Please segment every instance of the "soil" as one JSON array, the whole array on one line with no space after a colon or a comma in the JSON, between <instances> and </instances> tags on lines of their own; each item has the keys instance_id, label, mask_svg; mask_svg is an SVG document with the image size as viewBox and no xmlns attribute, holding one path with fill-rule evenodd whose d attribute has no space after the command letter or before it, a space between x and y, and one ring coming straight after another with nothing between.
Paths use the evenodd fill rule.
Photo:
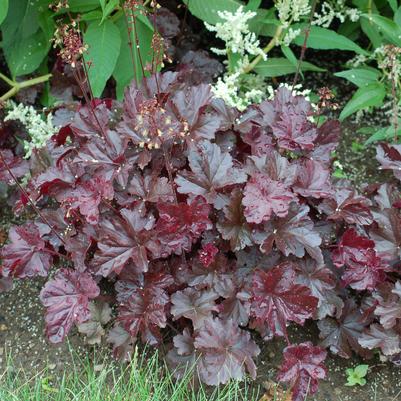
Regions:
<instances>
[{"instance_id":1,"label":"soil","mask_svg":"<svg viewBox=\"0 0 401 401\"><path fill-rule=\"evenodd\" d=\"M5 369L7 356L11 356L16 368L22 367L33 375L47 366L56 373L66 370L72 365L72 351L80 355L91 355L100 347L87 345L77 332L73 332L66 343L56 346L48 343L44 335L43 310L38 298L43 284L41 280L16 282L12 291L0 295L0 374ZM321 382L319 393L314 397L309 397L308 401L392 401L401 400L401 368L385 363L380 362L378 358L367 362L370 366L366 385L362 387L346 387L346 369L363 362L355 357L351 360L346 360L329 355L327 365L329 369L328 380ZM355 142L362 143L365 138L355 134L358 125L352 121L344 124L342 140L336 155L343 168L344 175L360 188L364 183L385 182L385 176L377 168L374 146L361 150L355 150ZM285 345L279 339L267 343L259 342L262 352L258 359L258 377L255 385L262 385L269 380L274 380L277 368L282 358L281 351ZM309 74L304 86L322 87L333 81L331 72L341 69L337 61L335 69L332 60L326 60L330 71L326 73ZM318 343L318 333L315 325L312 324L304 328L292 329L291 336L295 342L310 340L314 343ZM343 105L350 97L354 88L337 79L334 84L338 97ZM16 223L8 208L3 206L0 211L0 240L10 224ZM365 125L385 123L386 117L382 114L379 113L364 120ZM313 54L308 54L306 59L313 60Z\"/></svg>"}]
</instances>

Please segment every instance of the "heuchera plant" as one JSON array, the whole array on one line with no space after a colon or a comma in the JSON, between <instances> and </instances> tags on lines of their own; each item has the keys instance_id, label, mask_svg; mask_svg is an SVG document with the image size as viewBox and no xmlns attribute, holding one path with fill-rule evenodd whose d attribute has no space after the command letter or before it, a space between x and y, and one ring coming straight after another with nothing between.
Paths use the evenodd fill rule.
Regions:
<instances>
[{"instance_id":1,"label":"heuchera plant","mask_svg":"<svg viewBox=\"0 0 401 401\"><path fill-rule=\"evenodd\" d=\"M75 324L97 343L106 328L116 356L128 360L137 340L157 346L174 335L167 357L179 377L189 365L195 364L200 379L210 385L225 383L231 378L242 379L247 372L253 378L256 374L255 359L260 351L250 334L255 331L266 340L281 335L288 343L278 378L293 385L293 400L303 400L307 392L316 392L318 379L326 377L324 347L347 359L354 352L368 358L376 347L390 359L399 360L401 327L401 285L398 262L401 254L401 235L400 192L390 183L370 189L369 196L360 195L345 182L331 182L331 153L336 148L340 133L339 122L330 120L318 125L314 121L314 111L306 100L284 88L278 90L274 99L251 106L242 114L213 98L208 85L192 86L186 83L185 74L168 72L147 77L140 87L133 83L126 91L123 103L98 100L79 108L72 121L48 142L46 154L38 164L35 155L30 159L32 178L21 193L16 211L32 202L38 215L36 219L10 229L9 243L1 250L3 280L41 276L49 278L39 296L46 310L46 332L51 342L62 342ZM318 320L322 342L319 347L310 343L292 344L288 326L294 324L303 325L308 318ZM385 145L379 149L378 158L384 168L394 170L399 179L400 149L396 146ZM18 163L9 152L3 151L2 178L9 181L11 170L16 180L26 170L25 162ZM109 327L110 309L106 302L115 307L114 326Z\"/></svg>"}]
</instances>

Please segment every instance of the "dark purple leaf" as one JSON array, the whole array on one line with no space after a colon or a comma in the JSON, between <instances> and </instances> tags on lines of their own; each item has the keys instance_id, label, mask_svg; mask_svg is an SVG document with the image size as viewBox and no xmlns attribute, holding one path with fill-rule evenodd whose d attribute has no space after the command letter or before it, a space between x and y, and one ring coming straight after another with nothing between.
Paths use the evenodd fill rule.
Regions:
<instances>
[{"instance_id":1,"label":"dark purple leaf","mask_svg":"<svg viewBox=\"0 0 401 401\"><path fill-rule=\"evenodd\" d=\"M242 204L243 195L241 189L235 189L231 194L229 203L223 208L225 218L217 222L217 229L221 234L223 239L230 241L231 250L236 251L243 249L247 246L251 246L253 242L251 234L251 226L248 224L244 215L244 208Z\"/></svg>"},{"instance_id":2,"label":"dark purple leaf","mask_svg":"<svg viewBox=\"0 0 401 401\"><path fill-rule=\"evenodd\" d=\"M7 149L1 149L0 151L5 162L13 174L15 178L20 178L26 175L29 171L29 165L27 161L18 156L14 156L11 150ZM10 185L15 185L14 180L10 174L4 163L0 159L0 181L6 183Z\"/></svg>"},{"instance_id":3,"label":"dark purple leaf","mask_svg":"<svg viewBox=\"0 0 401 401\"><path fill-rule=\"evenodd\" d=\"M51 251L46 247L46 243L41 239L39 230L34 223L28 222L21 226L11 226L9 233L10 244L4 245L0 252L2 260L2 275L9 277L15 277L22 278L39 276L46 277L52 261Z\"/></svg>"},{"instance_id":4,"label":"dark purple leaf","mask_svg":"<svg viewBox=\"0 0 401 401\"><path fill-rule=\"evenodd\" d=\"M288 322L292 321L302 325L306 319L311 318L317 307L318 303L318 299L312 295L310 290L306 286L300 285L295 283L296 275L295 271L291 265L284 264L277 266L268 272L260 271L256 271L253 278L252 295L251 316L256 320L256 326L266 323L274 335L286 335L286 327Z\"/></svg>"},{"instance_id":5,"label":"dark purple leaf","mask_svg":"<svg viewBox=\"0 0 401 401\"><path fill-rule=\"evenodd\" d=\"M314 224L308 215L309 211L309 207L305 205L300 206L293 204L290 209L287 217L281 219L277 218L268 222L265 226L265 233L261 236L264 240L261 246L261 250L268 254L272 251L274 244L285 256L294 255L301 259L307 253L319 263L323 263L323 258L320 247L322 241L320 235L314 228Z\"/></svg>"},{"instance_id":6,"label":"dark purple leaf","mask_svg":"<svg viewBox=\"0 0 401 401\"><path fill-rule=\"evenodd\" d=\"M401 350L401 346L400 337L396 332L390 329L386 330L377 324L372 324L370 327L368 332L362 334L358 341L361 346L370 350L372 350L375 348L380 348L383 354L387 356L398 354Z\"/></svg>"},{"instance_id":7,"label":"dark purple leaf","mask_svg":"<svg viewBox=\"0 0 401 401\"><path fill-rule=\"evenodd\" d=\"M337 267L341 267L345 264L349 264L353 260L357 261L363 259L364 253L368 250L374 248L375 242L371 240L366 237L358 235L355 229L351 228L346 230L336 248L332 253L332 258L333 262Z\"/></svg>"},{"instance_id":8,"label":"dark purple leaf","mask_svg":"<svg viewBox=\"0 0 401 401\"><path fill-rule=\"evenodd\" d=\"M159 257L160 247L154 231L154 218L150 215L146 216L141 210L136 209L132 210L126 209L121 210L122 219L115 217L113 220L109 219L105 219L100 222L98 246L98 250L95 254L93 261L93 265L98 273L106 277L113 272L120 273L130 259L143 272L147 271L150 259Z\"/></svg>"},{"instance_id":9,"label":"dark purple leaf","mask_svg":"<svg viewBox=\"0 0 401 401\"><path fill-rule=\"evenodd\" d=\"M327 354L322 348L315 346L310 342L306 342L298 345L291 345L286 347L283 354L284 359L277 377L281 381L290 383L293 395L293 401L305 401L308 395L316 393L318 386L318 380L326 378L327 370L323 363L326 358Z\"/></svg>"},{"instance_id":10,"label":"dark purple leaf","mask_svg":"<svg viewBox=\"0 0 401 401\"><path fill-rule=\"evenodd\" d=\"M225 203L218 191L230 185L241 183L246 181L246 174L241 170L233 167L233 161L230 153L222 153L218 145L203 140L196 148L191 150L188 159L192 171L183 171L175 180L178 186L178 192L185 194L200 195L204 196L209 203L213 203L216 208L222 208Z\"/></svg>"},{"instance_id":11,"label":"dark purple leaf","mask_svg":"<svg viewBox=\"0 0 401 401\"><path fill-rule=\"evenodd\" d=\"M273 213L277 216L282 217L287 216L290 205L290 203L297 200L296 195L291 192L283 183L271 180L267 174L260 173L256 173L248 182L245 187L244 196L242 203L245 207L244 214L248 222L253 223L261 223L270 220Z\"/></svg>"},{"instance_id":12,"label":"dark purple leaf","mask_svg":"<svg viewBox=\"0 0 401 401\"><path fill-rule=\"evenodd\" d=\"M338 319L328 318L324 319L318 322L318 326L320 331L321 345L326 348L329 348L331 352L345 358L350 358L352 355L352 350L363 356L367 356L370 354L361 347L358 341L365 328L368 324L362 320L362 313L352 299L345 300L345 304L341 315Z\"/></svg>"},{"instance_id":13,"label":"dark purple leaf","mask_svg":"<svg viewBox=\"0 0 401 401\"><path fill-rule=\"evenodd\" d=\"M166 309L169 302L169 298L166 292L158 286L148 286L143 289L139 287L132 293L128 299L120 304L117 320L130 335L134 338L141 336L142 341L153 345L157 344L161 339L160 328L166 327L167 320Z\"/></svg>"},{"instance_id":14,"label":"dark purple leaf","mask_svg":"<svg viewBox=\"0 0 401 401\"><path fill-rule=\"evenodd\" d=\"M294 266L297 272L296 283L307 287L311 290L311 295L318 299L318 305L317 316L319 320L327 316L336 316L340 315L343 306L343 302L336 292L336 279L332 271L324 265L320 265L314 260L310 258L305 258L296 262Z\"/></svg>"},{"instance_id":15,"label":"dark purple leaf","mask_svg":"<svg viewBox=\"0 0 401 401\"><path fill-rule=\"evenodd\" d=\"M332 190L330 182L330 171L317 161L306 159L298 163L298 172L296 181L293 188L295 192L304 197L325 198L331 194Z\"/></svg>"},{"instance_id":16,"label":"dark purple leaf","mask_svg":"<svg viewBox=\"0 0 401 401\"><path fill-rule=\"evenodd\" d=\"M401 256L401 214L399 210L395 209L386 209L382 211L372 212L376 223L369 232L371 237L375 243L375 248L380 256L388 260L398 260Z\"/></svg>"},{"instance_id":17,"label":"dark purple leaf","mask_svg":"<svg viewBox=\"0 0 401 401\"><path fill-rule=\"evenodd\" d=\"M377 153L376 157L380 164L382 169L391 170L393 171L394 175L397 179L401 180L401 145L397 144L392 145L383 143L376 147Z\"/></svg>"},{"instance_id":18,"label":"dark purple leaf","mask_svg":"<svg viewBox=\"0 0 401 401\"><path fill-rule=\"evenodd\" d=\"M196 241L203 232L212 228L212 224L208 217L211 209L203 197L197 195L190 203L168 204L166 203L158 205L159 215L160 216L156 226L157 235L162 244L176 254L180 254L184 251L190 251L192 247L192 243Z\"/></svg>"},{"instance_id":19,"label":"dark purple leaf","mask_svg":"<svg viewBox=\"0 0 401 401\"><path fill-rule=\"evenodd\" d=\"M324 199L324 200L319 206L319 210L327 215L329 220L344 221L349 224L370 225L373 221L373 217L369 208L372 203L366 198L357 194L355 190L344 188L337 188L331 198Z\"/></svg>"},{"instance_id":20,"label":"dark purple leaf","mask_svg":"<svg viewBox=\"0 0 401 401\"><path fill-rule=\"evenodd\" d=\"M62 342L74 323L82 323L90 319L91 316L89 306L89 300L96 298L99 295L100 291L96 283L89 273L82 273L68 269L62 269L57 272L54 278L47 282L40 294L40 300L46 308L46 333L49 339L53 343L57 343Z\"/></svg>"},{"instance_id":21,"label":"dark purple leaf","mask_svg":"<svg viewBox=\"0 0 401 401\"><path fill-rule=\"evenodd\" d=\"M219 295L212 291L208 290L201 291L191 288L187 288L184 290L175 292L171 297L171 304L172 302L171 312L174 317L174 320L184 317L191 320L195 329L198 329L202 327L206 319L212 317L212 312L219 311L215 301L218 299Z\"/></svg>"},{"instance_id":22,"label":"dark purple leaf","mask_svg":"<svg viewBox=\"0 0 401 401\"><path fill-rule=\"evenodd\" d=\"M256 367L253 359L258 355L260 351L258 347L251 339L249 333L239 328L237 324L230 320L224 321L216 318L206 320L203 326L197 333L195 340L195 347L202 355L202 366L199 371L202 381L209 385L225 384L231 379L235 379L240 380L244 378L246 369L252 378L256 378Z\"/></svg>"}]
</instances>

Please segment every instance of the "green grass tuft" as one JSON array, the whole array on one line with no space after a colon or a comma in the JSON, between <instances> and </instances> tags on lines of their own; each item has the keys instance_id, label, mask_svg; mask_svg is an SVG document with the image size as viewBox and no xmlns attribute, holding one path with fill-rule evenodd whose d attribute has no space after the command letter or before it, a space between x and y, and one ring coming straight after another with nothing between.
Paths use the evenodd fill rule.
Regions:
<instances>
[{"instance_id":1,"label":"green grass tuft","mask_svg":"<svg viewBox=\"0 0 401 401\"><path fill-rule=\"evenodd\" d=\"M157 354L140 353L138 350L131 364L124 366L106 360L102 363L86 358L82 359L75 356L73 368L58 375L47 368L33 376L28 376L26 372L14 368L10 357L6 369L0 376L0 401L6 401L252 401L257 400L258 396L255 391L251 393L245 382L232 382L226 386L212 389L201 386L194 389L191 385L191 371L182 379L177 381L159 359Z\"/></svg>"}]
</instances>

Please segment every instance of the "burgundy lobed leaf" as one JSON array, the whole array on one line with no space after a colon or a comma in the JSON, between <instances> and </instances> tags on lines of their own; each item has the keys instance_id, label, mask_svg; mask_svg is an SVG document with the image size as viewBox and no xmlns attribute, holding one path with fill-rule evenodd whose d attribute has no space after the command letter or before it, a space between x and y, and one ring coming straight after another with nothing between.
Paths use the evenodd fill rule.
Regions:
<instances>
[{"instance_id":1,"label":"burgundy lobed leaf","mask_svg":"<svg viewBox=\"0 0 401 401\"><path fill-rule=\"evenodd\" d=\"M119 325L115 325L109 332L107 339L109 343L113 344L113 354L115 358L125 361L130 361L134 348L134 344L136 340L132 338L128 332L122 327Z\"/></svg>"},{"instance_id":2,"label":"burgundy lobed leaf","mask_svg":"<svg viewBox=\"0 0 401 401\"><path fill-rule=\"evenodd\" d=\"M218 221L216 225L218 230L222 236L222 238L229 241L232 251L239 251L247 246L251 246L253 242L252 237L252 227L248 224L244 215L244 208L242 204L243 195L240 189L236 188L232 193L228 204L224 206L223 211L225 218Z\"/></svg>"},{"instance_id":3,"label":"burgundy lobed leaf","mask_svg":"<svg viewBox=\"0 0 401 401\"><path fill-rule=\"evenodd\" d=\"M188 328L185 328L182 334L174 335L173 341L174 347L168 352L167 357L170 366L172 367L174 376L179 379L187 375L189 370L194 370L199 375L202 366L201 361L202 356L196 351L194 343L194 338L191 334Z\"/></svg>"},{"instance_id":4,"label":"burgundy lobed leaf","mask_svg":"<svg viewBox=\"0 0 401 401\"><path fill-rule=\"evenodd\" d=\"M359 291L366 290L373 291L377 286L379 284L385 281L387 277L386 272L392 271L388 264L384 262L381 258L377 256L375 250L369 249L360 252L358 259L352 258L349 260L343 273L342 278L344 285L348 285L352 288Z\"/></svg>"},{"instance_id":5,"label":"burgundy lobed leaf","mask_svg":"<svg viewBox=\"0 0 401 401\"><path fill-rule=\"evenodd\" d=\"M172 202L174 199L172 188L167 178L165 177L160 177L155 174L148 173L143 176L138 173L133 176L130 182L128 189L128 192L132 195L145 202L150 202L154 203L163 202Z\"/></svg>"},{"instance_id":6,"label":"burgundy lobed leaf","mask_svg":"<svg viewBox=\"0 0 401 401\"><path fill-rule=\"evenodd\" d=\"M202 195L206 199L208 203L212 203L216 208L220 209L224 206L225 202L221 195L220 190L228 186L245 182L246 180L246 174L240 169L233 167L233 161L231 155L227 152L222 152L218 145L205 141L201 141L195 149L191 149L188 158L191 172L184 170L177 177L175 181L178 186L178 192L183 194Z\"/></svg>"},{"instance_id":7,"label":"burgundy lobed leaf","mask_svg":"<svg viewBox=\"0 0 401 401\"><path fill-rule=\"evenodd\" d=\"M285 149L292 151L303 150L312 150L314 147L314 142L317 136L317 131L315 126L307 119L310 112L310 104L301 97L294 97L288 89L284 88L279 88L273 101L276 114L274 123L271 124L273 134L277 139L279 147Z\"/></svg>"},{"instance_id":8,"label":"burgundy lobed leaf","mask_svg":"<svg viewBox=\"0 0 401 401\"><path fill-rule=\"evenodd\" d=\"M338 319L328 318L318 321L318 326L320 331L321 345L326 348L329 348L331 352L345 358L350 358L352 355L352 350L362 356L368 357L370 353L362 348L358 341L368 323L363 321L362 313L353 300L350 298L345 301L341 316Z\"/></svg>"},{"instance_id":9,"label":"burgundy lobed leaf","mask_svg":"<svg viewBox=\"0 0 401 401\"><path fill-rule=\"evenodd\" d=\"M260 242L262 242L261 249L264 253L269 254L272 250L274 245L286 256L293 255L301 259L307 253L319 263L323 263L323 257L320 247L322 240L318 232L315 230L313 222L308 215L310 208L305 205L298 206L292 203L288 215L283 219L276 218L265 224L264 233L258 234L256 239Z\"/></svg>"},{"instance_id":10,"label":"burgundy lobed leaf","mask_svg":"<svg viewBox=\"0 0 401 401\"><path fill-rule=\"evenodd\" d=\"M377 153L376 157L380 164L382 169L392 170L395 177L399 180L401 180L401 145L397 144L390 145L390 144L383 143L376 147Z\"/></svg>"},{"instance_id":11,"label":"burgundy lobed leaf","mask_svg":"<svg viewBox=\"0 0 401 401\"><path fill-rule=\"evenodd\" d=\"M9 231L9 235L10 243L6 245L1 249L0 254L2 261L1 271L3 276L7 277L28 278L39 276L46 277L53 259L51 253L51 249L48 248L45 241L41 239L40 233L36 225L30 221L21 226L12 226Z\"/></svg>"},{"instance_id":12,"label":"burgundy lobed leaf","mask_svg":"<svg viewBox=\"0 0 401 401\"><path fill-rule=\"evenodd\" d=\"M344 233L341 239L336 248L332 253L332 259L335 266L340 267L346 264L348 265L352 260L357 261L362 260L366 251L374 248L375 242L366 237L359 235L354 228L348 228Z\"/></svg>"},{"instance_id":13,"label":"burgundy lobed leaf","mask_svg":"<svg viewBox=\"0 0 401 401\"><path fill-rule=\"evenodd\" d=\"M214 243L208 243L204 245L203 245L201 250L199 250L199 259L200 263L206 267L210 266L210 264L214 261L215 257L219 251L218 250L213 244Z\"/></svg>"},{"instance_id":14,"label":"burgundy lobed leaf","mask_svg":"<svg viewBox=\"0 0 401 401\"><path fill-rule=\"evenodd\" d=\"M171 312L174 317L174 320L184 317L191 320L195 330L202 327L206 319L212 317L212 312L219 311L215 301L220 297L214 291L208 290L199 291L192 288L187 288L182 291L175 292L171 297L171 304L172 302Z\"/></svg>"},{"instance_id":15,"label":"burgundy lobed leaf","mask_svg":"<svg viewBox=\"0 0 401 401\"><path fill-rule=\"evenodd\" d=\"M397 354L401 352L401 342L400 335L393 330L389 329L383 329L380 325L376 324L372 324L370 327L368 332L362 334L362 335L358 340L359 344L364 348L371 350L375 348L380 348L383 354L387 356L393 355Z\"/></svg>"},{"instance_id":16,"label":"burgundy lobed leaf","mask_svg":"<svg viewBox=\"0 0 401 401\"><path fill-rule=\"evenodd\" d=\"M122 218L104 219L100 222L99 233L99 238L97 244L98 249L95 254L92 263L97 272L105 277L109 275L113 272L119 273L130 260L143 272L147 271L150 259L159 257L160 251L160 244L156 238L156 234L153 229L154 225L154 219L152 215L145 216L143 209L142 211L137 208L133 210L125 209L120 210Z\"/></svg>"},{"instance_id":17,"label":"burgundy lobed leaf","mask_svg":"<svg viewBox=\"0 0 401 401\"><path fill-rule=\"evenodd\" d=\"M380 320L380 324L382 325L384 329L390 329L394 327L398 323L401 321L401 282L397 281L389 294L387 294L387 298L383 299L381 296L377 305L374 312L376 316L378 316Z\"/></svg>"},{"instance_id":18,"label":"burgundy lobed leaf","mask_svg":"<svg viewBox=\"0 0 401 401\"><path fill-rule=\"evenodd\" d=\"M308 257L306 257L293 264L297 273L295 282L298 284L303 285L309 288L312 296L316 297L318 300L318 308L316 314L318 319L321 319L327 316L340 316L344 304L340 297L337 295L336 286L337 281L335 276L331 270L327 267L318 263L314 260Z\"/></svg>"},{"instance_id":19,"label":"burgundy lobed leaf","mask_svg":"<svg viewBox=\"0 0 401 401\"><path fill-rule=\"evenodd\" d=\"M332 190L330 182L330 171L317 161L309 159L306 159L299 162L297 166L298 170L297 178L293 188L296 193L304 197L325 198L331 194Z\"/></svg>"},{"instance_id":20,"label":"burgundy lobed leaf","mask_svg":"<svg viewBox=\"0 0 401 401\"><path fill-rule=\"evenodd\" d=\"M82 323L90 319L91 315L89 307L89 300L96 298L99 295L100 291L96 283L89 273L82 273L68 269L59 269L54 278L47 282L40 294L40 299L42 303L46 308L46 313L45 317L46 325L46 333L49 339L53 343L61 343L72 327L74 323Z\"/></svg>"},{"instance_id":21,"label":"burgundy lobed leaf","mask_svg":"<svg viewBox=\"0 0 401 401\"><path fill-rule=\"evenodd\" d=\"M260 173L256 173L247 183L245 188L244 195L242 202L245 208L244 213L247 221L251 223L261 223L270 220L273 213L277 216L282 217L287 216L291 202L297 201L296 195L291 192L283 183L270 179L267 174Z\"/></svg>"},{"instance_id":22,"label":"burgundy lobed leaf","mask_svg":"<svg viewBox=\"0 0 401 401\"><path fill-rule=\"evenodd\" d=\"M375 220L375 223L369 232L371 237L375 243L375 248L379 256L391 261L400 259L401 255L401 214L399 210L393 208L391 209L385 209L381 211L373 211L373 215Z\"/></svg>"},{"instance_id":23,"label":"burgundy lobed leaf","mask_svg":"<svg viewBox=\"0 0 401 401\"><path fill-rule=\"evenodd\" d=\"M111 201L114 196L114 190L111 182L100 176L96 176L91 180L81 182L73 189L68 189L58 194L56 198L67 212L67 216L74 210L78 209L85 218L88 223L94 225L99 223L99 207L102 201Z\"/></svg>"},{"instance_id":24,"label":"burgundy lobed leaf","mask_svg":"<svg viewBox=\"0 0 401 401\"><path fill-rule=\"evenodd\" d=\"M0 160L0 181L6 183L10 185L14 185L15 183L13 178L10 174L6 166L7 165L13 174L15 178L20 178L25 176L29 171L29 165L27 161L18 156L15 156L11 150L7 149L1 149L0 151L3 158L6 164L4 164L2 160Z\"/></svg>"},{"instance_id":25,"label":"burgundy lobed leaf","mask_svg":"<svg viewBox=\"0 0 401 401\"><path fill-rule=\"evenodd\" d=\"M203 232L212 228L212 224L208 217L211 209L203 197L197 196L188 203L168 204L166 203L158 204L159 215L159 219L155 228L158 237L162 244L176 254L182 254L183 251L190 251L192 247L192 243L196 241Z\"/></svg>"},{"instance_id":26,"label":"burgundy lobed leaf","mask_svg":"<svg viewBox=\"0 0 401 401\"><path fill-rule=\"evenodd\" d=\"M341 133L341 129L339 120L326 120L322 125L317 128L317 136L314 142L315 147L312 151L308 153L307 157L313 160L321 163L327 167L331 166L329 165L332 158L332 153L337 147L340 139Z\"/></svg>"},{"instance_id":27,"label":"burgundy lobed leaf","mask_svg":"<svg viewBox=\"0 0 401 401\"><path fill-rule=\"evenodd\" d=\"M373 221L373 217L369 208L371 203L368 199L362 196L358 195L354 189L341 188L337 188L330 198L324 199L322 203L319 206L319 210L327 215L329 220L344 221L349 224L370 225Z\"/></svg>"},{"instance_id":28,"label":"burgundy lobed leaf","mask_svg":"<svg viewBox=\"0 0 401 401\"><path fill-rule=\"evenodd\" d=\"M287 264L283 264L275 267L271 270L267 272L259 270L254 273L251 293L252 295L251 315L255 321L256 327L266 324L274 335L281 335L287 336L286 331L286 327L288 322L292 321L302 325L306 319L311 318L317 307L318 303L318 298L314 297L308 287L301 285L295 283L296 273L293 267Z\"/></svg>"},{"instance_id":29,"label":"burgundy lobed leaf","mask_svg":"<svg viewBox=\"0 0 401 401\"><path fill-rule=\"evenodd\" d=\"M283 353L284 359L277 377L281 382L289 382L292 389L293 401L304 401L308 395L316 393L318 386L318 380L326 378L327 370L323 363L326 358L327 354L321 347L313 346L312 342L306 342L298 345L291 345L286 347Z\"/></svg>"},{"instance_id":30,"label":"burgundy lobed leaf","mask_svg":"<svg viewBox=\"0 0 401 401\"><path fill-rule=\"evenodd\" d=\"M202 355L202 365L199 371L202 381L209 385L225 384L231 379L235 379L240 380L244 378L246 369L252 378L256 378L256 367L253 360L260 352L259 348L251 339L249 333L239 328L237 324L230 320L216 319L206 319L201 329L197 332L194 343L195 347Z\"/></svg>"},{"instance_id":31,"label":"burgundy lobed leaf","mask_svg":"<svg viewBox=\"0 0 401 401\"><path fill-rule=\"evenodd\" d=\"M165 291L159 287L155 286L149 286L144 288L137 287L127 299L120 304L118 312L117 322L136 340L139 335L143 342L153 345L159 343L161 339L160 328L166 327L167 319L167 306L169 302L169 297Z\"/></svg>"}]
</instances>

